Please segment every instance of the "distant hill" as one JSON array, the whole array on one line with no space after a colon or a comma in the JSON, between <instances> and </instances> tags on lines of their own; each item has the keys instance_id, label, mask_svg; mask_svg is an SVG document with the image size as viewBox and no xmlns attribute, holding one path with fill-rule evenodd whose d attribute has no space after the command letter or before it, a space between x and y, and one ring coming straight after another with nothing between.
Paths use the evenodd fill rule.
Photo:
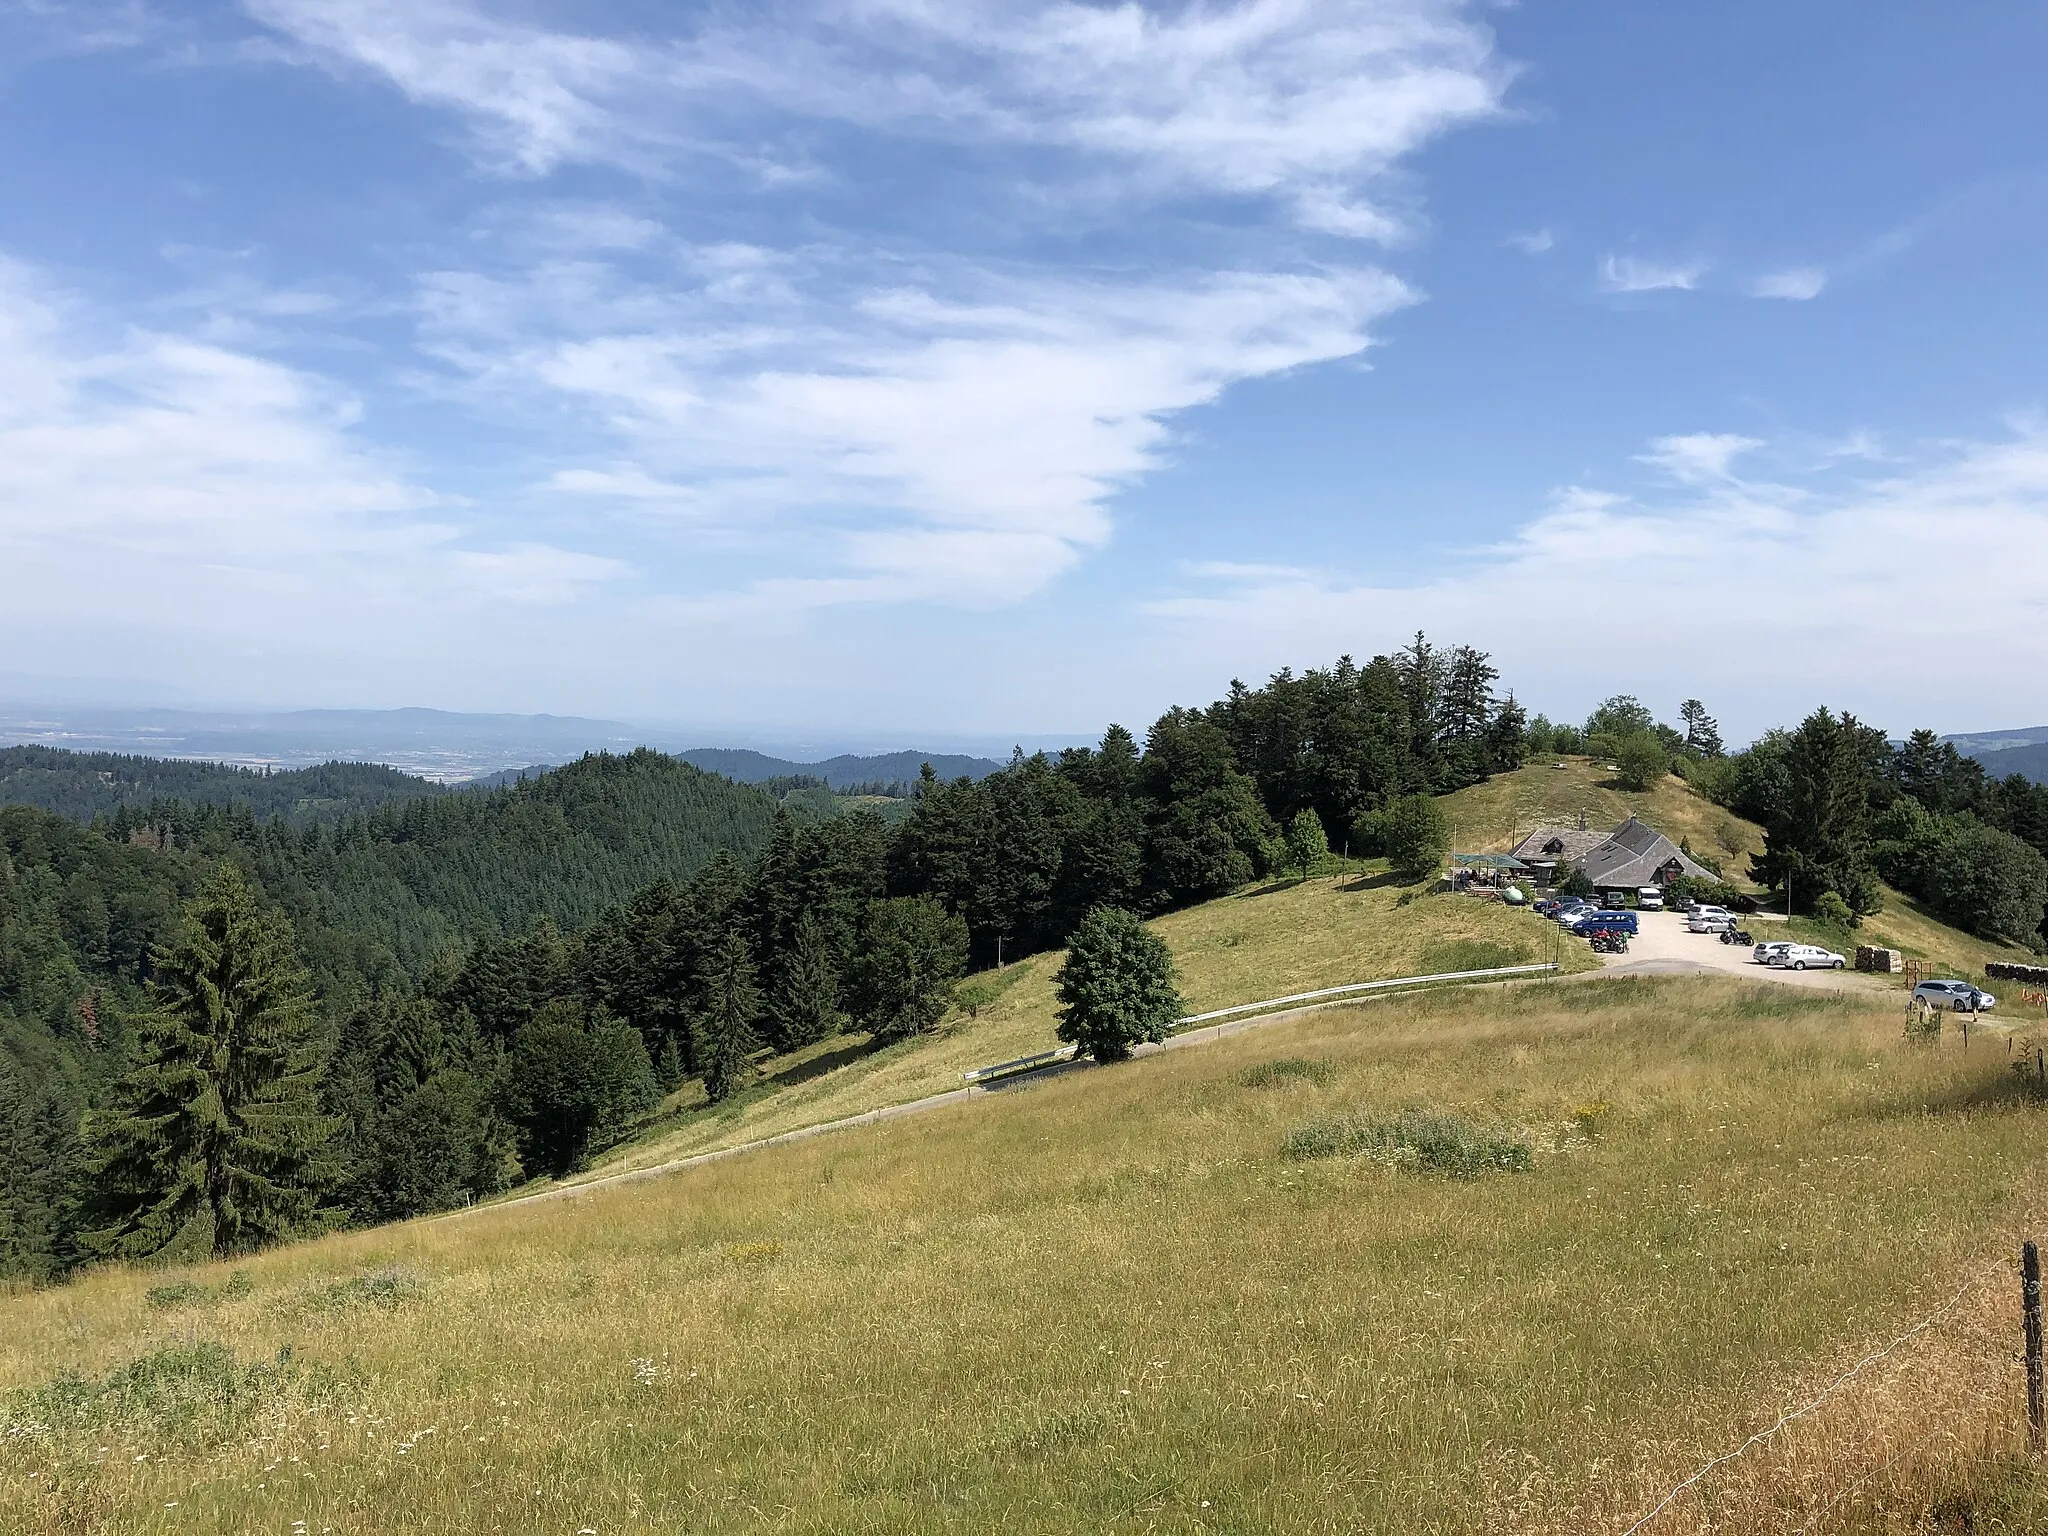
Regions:
<instances>
[{"instance_id":1,"label":"distant hill","mask_svg":"<svg viewBox=\"0 0 2048 1536\"><path fill-rule=\"evenodd\" d=\"M697 767L749 784L798 775L820 778L835 792L872 784L910 784L918 781L923 763L929 762L940 778L981 778L1000 769L1003 764L991 759L955 754L924 753L913 750L867 756L844 754L818 762L795 762L744 749L696 748L675 755Z\"/></svg>"},{"instance_id":2,"label":"distant hill","mask_svg":"<svg viewBox=\"0 0 2048 1536\"><path fill-rule=\"evenodd\" d=\"M1938 738L1945 743L1952 743L1965 755L1981 759L1984 753L2001 751L2014 748L2048 744L2048 725L2038 727L2018 728L2000 731L1952 734Z\"/></svg>"},{"instance_id":3,"label":"distant hill","mask_svg":"<svg viewBox=\"0 0 2048 1536\"><path fill-rule=\"evenodd\" d=\"M593 751L625 752L650 741L645 730L616 721L545 715L476 714L429 709L236 711L70 708L0 703L0 742L282 768L301 768L335 760L384 763L428 779L454 783L514 765L563 762Z\"/></svg>"},{"instance_id":4,"label":"distant hill","mask_svg":"<svg viewBox=\"0 0 2048 1536\"><path fill-rule=\"evenodd\" d=\"M383 766L358 762L333 762L302 769L270 772L222 764L105 752L79 752L39 746L0 747L0 804L33 806L82 822L123 809L144 810L155 800L172 799L198 806L246 806L259 820L282 816L296 826L333 824L343 818L446 793L442 786Z\"/></svg>"},{"instance_id":5,"label":"distant hill","mask_svg":"<svg viewBox=\"0 0 2048 1536\"><path fill-rule=\"evenodd\" d=\"M1982 765L1988 775L2001 779L2015 772L2037 783L2048 783L2048 738L2038 742L1995 749L1985 748L1978 749L1960 748Z\"/></svg>"}]
</instances>

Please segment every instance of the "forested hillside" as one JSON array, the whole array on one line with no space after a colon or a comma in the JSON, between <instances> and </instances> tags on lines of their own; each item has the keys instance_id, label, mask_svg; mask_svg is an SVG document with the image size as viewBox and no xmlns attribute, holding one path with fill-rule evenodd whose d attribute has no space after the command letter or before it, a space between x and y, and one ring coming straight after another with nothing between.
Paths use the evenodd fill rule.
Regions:
<instances>
[{"instance_id":1,"label":"forested hillside","mask_svg":"<svg viewBox=\"0 0 2048 1536\"><path fill-rule=\"evenodd\" d=\"M900 825L863 810L828 817L652 752L593 757L492 793L427 793L333 820L291 815L305 795L219 805L166 799L118 805L87 828L23 808L9 881L20 962L0 985L16 1092L41 1081L68 1085L39 1118L50 1146L5 1174L19 1238L5 1267L34 1275L163 1233L107 1205L136 1190L164 1125L146 1083L191 1082L195 1047L144 984L174 950L174 975L198 976L244 933L266 959L261 995L318 1026L275 1057L281 1082L318 1081L322 1149L274 1191L306 1184L334 1219L370 1220L444 1207L537 1173L561 1173L619 1134L664 1085L698 1075L714 1099L735 1089L757 1044L790 1044L855 1026L880 1042L932 1029L966 968L1058 944L1099 905L1163 913L1278 871L1330 838L1369 839L1377 811L1404 795L1451 790L1520 761L1523 718L1483 654L1417 641L1398 655L1277 677L1202 709L1172 709L1138 740L1113 726L1097 748L1024 758L978 780L926 772ZM242 1211L210 1241L271 1228ZM265 910L289 919L291 945L280 949ZM62 1073L34 1067L50 1051L65 1056Z\"/></svg>"},{"instance_id":2,"label":"forested hillside","mask_svg":"<svg viewBox=\"0 0 2048 1536\"><path fill-rule=\"evenodd\" d=\"M219 763L173 760L104 752L78 752L34 745L0 748L0 805L28 805L81 821L170 799L193 806L244 807L259 820L281 817L294 826L329 825L379 809L448 793L441 785L376 764L335 762L307 768L268 773Z\"/></svg>"}]
</instances>

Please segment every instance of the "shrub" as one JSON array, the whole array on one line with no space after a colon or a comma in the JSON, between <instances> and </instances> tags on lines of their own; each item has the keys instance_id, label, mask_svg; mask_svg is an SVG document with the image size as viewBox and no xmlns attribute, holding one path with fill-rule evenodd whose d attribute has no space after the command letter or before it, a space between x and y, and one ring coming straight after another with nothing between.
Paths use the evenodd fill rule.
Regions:
<instances>
[{"instance_id":1,"label":"shrub","mask_svg":"<svg viewBox=\"0 0 2048 1536\"><path fill-rule=\"evenodd\" d=\"M1389 1118L1332 1118L1314 1121L1291 1132L1282 1145L1282 1157L1295 1161L1359 1155L1402 1169L1439 1173L1465 1181L1493 1172L1527 1171L1533 1167L1533 1149L1520 1131L1482 1128L1456 1115L1424 1110L1405 1110Z\"/></svg>"},{"instance_id":2,"label":"shrub","mask_svg":"<svg viewBox=\"0 0 2048 1536\"><path fill-rule=\"evenodd\" d=\"M1818 922L1832 928L1846 929L1857 924L1859 919L1846 900L1838 893L1833 891L1824 891L1814 902L1813 915Z\"/></svg>"},{"instance_id":3,"label":"shrub","mask_svg":"<svg viewBox=\"0 0 2048 1536\"><path fill-rule=\"evenodd\" d=\"M1233 1079L1238 1085L1249 1088L1265 1088L1295 1081L1307 1081L1319 1084L1327 1083L1333 1074L1328 1062L1293 1058L1284 1058L1256 1064L1240 1070Z\"/></svg>"},{"instance_id":4,"label":"shrub","mask_svg":"<svg viewBox=\"0 0 2048 1536\"><path fill-rule=\"evenodd\" d=\"M1183 1007L1175 985L1175 968L1167 945L1133 914L1120 908L1100 907L1088 913L1073 936L1055 987L1062 1004L1057 1035L1102 1062L1126 1059L1137 1042L1162 1040L1177 1020Z\"/></svg>"},{"instance_id":5,"label":"shrub","mask_svg":"<svg viewBox=\"0 0 2048 1536\"><path fill-rule=\"evenodd\" d=\"M1615 743L1613 754L1621 784L1630 790L1641 791L1650 789L1671 770L1672 756L1665 744L1650 730L1631 732Z\"/></svg>"}]
</instances>

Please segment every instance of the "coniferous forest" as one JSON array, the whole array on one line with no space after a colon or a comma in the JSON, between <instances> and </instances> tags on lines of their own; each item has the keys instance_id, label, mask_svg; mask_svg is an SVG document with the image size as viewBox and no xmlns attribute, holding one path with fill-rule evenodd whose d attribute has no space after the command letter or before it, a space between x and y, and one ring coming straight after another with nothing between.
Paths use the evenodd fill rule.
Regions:
<instances>
[{"instance_id":1,"label":"coniferous forest","mask_svg":"<svg viewBox=\"0 0 2048 1536\"><path fill-rule=\"evenodd\" d=\"M1609 700L1581 732L1527 719L1483 653L1416 641L1396 654L1237 685L1210 707L1169 709L1140 739L1112 726L1096 747L1025 757L978 781L923 775L903 817L821 810L819 796L775 797L654 752L596 756L491 792L407 791L380 770L247 777L249 795L184 799L133 758L110 770L53 753L9 756L17 800L0 813L0 1276L50 1280L100 1256L231 1253L292 1233L442 1210L575 1167L625 1133L667 1091L695 1078L714 1103L744 1086L750 1054L855 1029L882 1043L933 1029L965 972L1065 943L1091 912L1163 913L1300 865L1322 846L1376 853L1395 801L1452 791L1520 765L1527 751L1658 749L1702 790L1772 829L1764 866L1797 868L1811 900L1828 870L1842 898L1868 904L1877 877L1920 879L1910 848L1995 843L2013 887L1978 930L2039 933L2048 790L1987 783L1976 766L1918 736L1905 749L1830 715L1726 758L1706 712L1690 700L1682 738L1629 699ZM1853 808L1852 822L1817 830L1797 807L1811 798Z\"/></svg>"}]
</instances>

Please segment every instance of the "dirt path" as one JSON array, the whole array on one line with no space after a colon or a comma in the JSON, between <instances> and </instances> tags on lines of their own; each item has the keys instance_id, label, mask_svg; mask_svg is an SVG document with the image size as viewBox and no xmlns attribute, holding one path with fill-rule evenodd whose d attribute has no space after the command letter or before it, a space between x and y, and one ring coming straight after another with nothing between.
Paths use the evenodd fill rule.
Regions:
<instances>
[{"instance_id":1,"label":"dirt path","mask_svg":"<svg viewBox=\"0 0 2048 1536\"><path fill-rule=\"evenodd\" d=\"M1796 986L1881 991L1887 986L1880 978L1851 971L1795 971L1760 965L1751 960L1751 947L1722 944L1716 934L1695 934L1687 931L1685 916L1675 912L1640 912L1639 931L1626 956L1605 956L1605 974L1650 975L1717 973ZM1771 935L1755 930L1760 940Z\"/></svg>"}]
</instances>

